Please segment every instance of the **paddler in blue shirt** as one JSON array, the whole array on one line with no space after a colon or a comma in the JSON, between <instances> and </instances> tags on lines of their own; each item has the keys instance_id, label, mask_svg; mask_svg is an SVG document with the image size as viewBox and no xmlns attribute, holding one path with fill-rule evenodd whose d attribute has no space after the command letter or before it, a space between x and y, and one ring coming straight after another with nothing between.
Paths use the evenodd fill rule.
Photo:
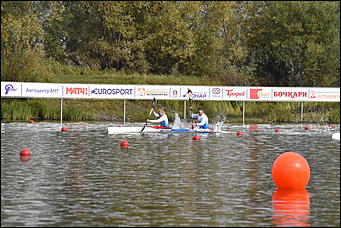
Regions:
<instances>
[{"instance_id":1,"label":"paddler in blue shirt","mask_svg":"<svg viewBox=\"0 0 341 228\"><path fill-rule=\"evenodd\" d=\"M159 109L157 114L153 109L152 107L152 110L154 114L157 119L158 120L151 120L147 119L147 122L156 123L160 123L160 126L163 127L169 127L168 117L167 116L162 108Z\"/></svg>"},{"instance_id":2,"label":"paddler in blue shirt","mask_svg":"<svg viewBox=\"0 0 341 228\"><path fill-rule=\"evenodd\" d=\"M198 114L192 114L192 107L190 107L190 115L192 119L196 119L197 117L198 121L199 122L195 123L195 126L199 126L201 130L202 129L208 129L209 125L208 120L208 118L204 112L202 108L198 108Z\"/></svg>"}]
</instances>

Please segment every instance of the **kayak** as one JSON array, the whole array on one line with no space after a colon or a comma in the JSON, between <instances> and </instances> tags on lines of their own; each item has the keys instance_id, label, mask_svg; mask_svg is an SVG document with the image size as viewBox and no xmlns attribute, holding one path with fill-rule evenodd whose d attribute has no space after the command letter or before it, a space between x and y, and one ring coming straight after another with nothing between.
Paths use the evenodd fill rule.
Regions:
<instances>
[{"instance_id":1,"label":"kayak","mask_svg":"<svg viewBox=\"0 0 341 228\"><path fill-rule=\"evenodd\" d=\"M332 139L340 140L340 133L335 133L332 135Z\"/></svg>"},{"instance_id":2,"label":"kayak","mask_svg":"<svg viewBox=\"0 0 341 228\"><path fill-rule=\"evenodd\" d=\"M160 133L169 132L174 133L179 132L179 133L183 132L206 133L230 133L232 132L220 131L216 131L208 129L192 129L188 128L180 129L173 129L168 127L154 126L146 126L143 132L141 132L143 127L133 127L115 126L109 126L108 129L108 134L122 134L139 133Z\"/></svg>"}]
</instances>

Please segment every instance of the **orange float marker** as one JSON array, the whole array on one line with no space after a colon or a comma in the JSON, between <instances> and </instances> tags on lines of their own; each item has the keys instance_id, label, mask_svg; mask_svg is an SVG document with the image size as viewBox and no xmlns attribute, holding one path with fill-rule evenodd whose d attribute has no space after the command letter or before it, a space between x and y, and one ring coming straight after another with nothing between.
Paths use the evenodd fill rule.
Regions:
<instances>
[{"instance_id":1,"label":"orange float marker","mask_svg":"<svg viewBox=\"0 0 341 228\"><path fill-rule=\"evenodd\" d=\"M128 148L128 144L129 146L128 141L122 141L121 143L121 147L124 148Z\"/></svg>"},{"instance_id":2,"label":"orange float marker","mask_svg":"<svg viewBox=\"0 0 341 228\"><path fill-rule=\"evenodd\" d=\"M193 140L197 140L196 141L200 140L200 136L196 135L193 137Z\"/></svg>"},{"instance_id":3,"label":"orange float marker","mask_svg":"<svg viewBox=\"0 0 341 228\"><path fill-rule=\"evenodd\" d=\"M239 131L235 134L238 136L242 136L243 134L244 133Z\"/></svg>"},{"instance_id":4,"label":"orange float marker","mask_svg":"<svg viewBox=\"0 0 341 228\"><path fill-rule=\"evenodd\" d=\"M29 157L30 155L30 151L27 149L23 149L22 151L21 149L20 156L23 157Z\"/></svg>"},{"instance_id":5,"label":"orange float marker","mask_svg":"<svg viewBox=\"0 0 341 228\"><path fill-rule=\"evenodd\" d=\"M298 153L292 152L285 152L278 157L274 162L272 168L272 177L275 184L278 188L299 189L305 188L309 182L310 176L310 169L309 165L303 156L299 155Z\"/></svg>"}]
</instances>

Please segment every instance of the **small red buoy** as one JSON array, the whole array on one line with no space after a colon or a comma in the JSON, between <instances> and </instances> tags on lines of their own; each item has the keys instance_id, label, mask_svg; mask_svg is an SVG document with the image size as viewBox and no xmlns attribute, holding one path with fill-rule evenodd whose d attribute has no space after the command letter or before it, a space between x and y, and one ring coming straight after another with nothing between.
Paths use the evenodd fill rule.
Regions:
<instances>
[{"instance_id":1,"label":"small red buoy","mask_svg":"<svg viewBox=\"0 0 341 228\"><path fill-rule=\"evenodd\" d=\"M200 140L200 136L196 135L193 137L193 140L197 140L195 141Z\"/></svg>"},{"instance_id":2,"label":"small red buoy","mask_svg":"<svg viewBox=\"0 0 341 228\"><path fill-rule=\"evenodd\" d=\"M30 151L28 149L24 149L20 152L20 156L22 157L26 157L30 156Z\"/></svg>"},{"instance_id":3,"label":"small red buoy","mask_svg":"<svg viewBox=\"0 0 341 228\"><path fill-rule=\"evenodd\" d=\"M35 121L33 120L29 120L30 125L31 124L35 123Z\"/></svg>"},{"instance_id":4,"label":"small red buoy","mask_svg":"<svg viewBox=\"0 0 341 228\"><path fill-rule=\"evenodd\" d=\"M63 128L62 126L61 131L64 132L68 131L68 128L64 127Z\"/></svg>"},{"instance_id":5,"label":"small red buoy","mask_svg":"<svg viewBox=\"0 0 341 228\"><path fill-rule=\"evenodd\" d=\"M238 136L242 136L243 134L244 133L239 131L235 134Z\"/></svg>"},{"instance_id":6,"label":"small red buoy","mask_svg":"<svg viewBox=\"0 0 341 228\"><path fill-rule=\"evenodd\" d=\"M128 148L128 141L122 141L121 143L121 147L126 148Z\"/></svg>"},{"instance_id":7,"label":"small red buoy","mask_svg":"<svg viewBox=\"0 0 341 228\"><path fill-rule=\"evenodd\" d=\"M298 189L305 188L309 181L310 177L310 169L309 165L303 156L297 153L293 152L285 152L278 157L274 162L272 168L272 177L275 184L278 188Z\"/></svg>"},{"instance_id":8,"label":"small red buoy","mask_svg":"<svg viewBox=\"0 0 341 228\"><path fill-rule=\"evenodd\" d=\"M281 132L281 129L280 128L276 128L275 131L276 132Z\"/></svg>"},{"instance_id":9,"label":"small red buoy","mask_svg":"<svg viewBox=\"0 0 341 228\"><path fill-rule=\"evenodd\" d=\"M309 126L305 126L304 128L305 130L309 130L311 128Z\"/></svg>"},{"instance_id":10,"label":"small red buoy","mask_svg":"<svg viewBox=\"0 0 341 228\"><path fill-rule=\"evenodd\" d=\"M334 128L334 125L333 124L329 124L329 128Z\"/></svg>"}]
</instances>

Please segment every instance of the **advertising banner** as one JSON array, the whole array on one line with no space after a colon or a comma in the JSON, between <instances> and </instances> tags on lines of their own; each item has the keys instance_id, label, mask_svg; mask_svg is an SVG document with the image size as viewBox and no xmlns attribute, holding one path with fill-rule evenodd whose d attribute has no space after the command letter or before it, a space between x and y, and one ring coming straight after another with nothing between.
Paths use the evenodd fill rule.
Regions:
<instances>
[{"instance_id":1,"label":"advertising banner","mask_svg":"<svg viewBox=\"0 0 341 228\"><path fill-rule=\"evenodd\" d=\"M62 86L61 84L57 84L39 83L24 83L26 84L22 84L22 96L31 97L38 97L45 98L43 97L52 98L58 98L62 96Z\"/></svg>"},{"instance_id":2,"label":"advertising banner","mask_svg":"<svg viewBox=\"0 0 341 228\"><path fill-rule=\"evenodd\" d=\"M247 100L248 90L248 88L246 87L223 87L223 91L222 95L223 100L240 100L244 101Z\"/></svg>"},{"instance_id":3,"label":"advertising banner","mask_svg":"<svg viewBox=\"0 0 341 228\"><path fill-rule=\"evenodd\" d=\"M270 87L254 87L249 89L249 95L248 100L253 101L271 101L272 99L272 88Z\"/></svg>"},{"instance_id":4,"label":"advertising banner","mask_svg":"<svg viewBox=\"0 0 341 228\"><path fill-rule=\"evenodd\" d=\"M1 82L1 97L18 97L22 96L21 86L23 84L19 82Z\"/></svg>"},{"instance_id":5,"label":"advertising banner","mask_svg":"<svg viewBox=\"0 0 341 228\"><path fill-rule=\"evenodd\" d=\"M327 101L325 102L332 101L336 101L336 100L340 101L340 88L311 88L310 91L309 96L309 100L312 101Z\"/></svg>"},{"instance_id":6,"label":"advertising banner","mask_svg":"<svg viewBox=\"0 0 341 228\"><path fill-rule=\"evenodd\" d=\"M285 87L272 87L273 95L272 100L275 101L308 101L308 93L309 89L307 88L295 88L289 87L291 88Z\"/></svg>"},{"instance_id":7,"label":"advertising banner","mask_svg":"<svg viewBox=\"0 0 341 228\"><path fill-rule=\"evenodd\" d=\"M135 95L135 90L134 86L130 85L111 85L95 84L91 84L89 88L90 98L103 99L134 99Z\"/></svg>"},{"instance_id":8,"label":"advertising banner","mask_svg":"<svg viewBox=\"0 0 341 228\"><path fill-rule=\"evenodd\" d=\"M58 83L44 83L22 82L1 82L1 97L33 98L88 99L120 99L143 100L150 100L154 98L161 100L189 100L188 91L192 91L192 100L231 101L273 101L316 102L340 102L340 88L321 88L317 87L313 88L303 87L258 87L216 86L194 86L160 85L151 85L97 84L80 84Z\"/></svg>"}]
</instances>

